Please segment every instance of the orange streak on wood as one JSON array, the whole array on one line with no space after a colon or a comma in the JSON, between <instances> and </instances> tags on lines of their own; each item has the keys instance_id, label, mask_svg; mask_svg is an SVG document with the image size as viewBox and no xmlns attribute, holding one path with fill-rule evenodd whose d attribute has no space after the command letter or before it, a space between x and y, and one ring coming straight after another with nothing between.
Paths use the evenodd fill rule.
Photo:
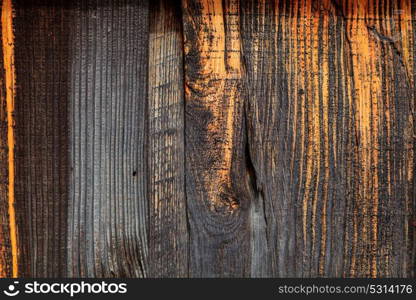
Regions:
<instances>
[{"instance_id":1,"label":"orange streak on wood","mask_svg":"<svg viewBox=\"0 0 416 300\"><path fill-rule=\"evenodd\" d=\"M305 17L306 13L302 11L297 15L299 10L305 10L306 4L299 3L300 1L296 3L297 7L294 7L295 14L293 18L299 17L299 23L291 27L295 33L299 43L297 48L302 51L294 53L298 61L296 72L297 88L303 92L302 99L303 102L307 101L307 99L304 95L306 87L304 70L310 66L310 62L306 58L303 52L311 48L310 40L304 37L306 36L310 37L308 21ZM301 157L305 152L305 146L306 148L306 169L305 190L302 201L302 206L303 240L305 247L307 243L307 227L308 205L308 198L310 189L312 170L312 166L310 158L312 157L311 139L310 136L307 142L302 137L301 152ZM310 131L312 122L309 122L307 129L306 125L305 117L307 113L306 108L309 106L305 103L301 104L301 136L305 137L305 132ZM301 174L303 174L303 164L301 170ZM310 91L308 91L308 96L310 95ZM307 30L305 33L305 26Z\"/></svg>"},{"instance_id":2,"label":"orange streak on wood","mask_svg":"<svg viewBox=\"0 0 416 300\"><path fill-rule=\"evenodd\" d=\"M297 18L295 17L291 18L286 16L284 13L280 15L279 8L279 0L276 0L275 9L276 21L275 19L276 24L288 24L291 20L292 24L291 27L296 29L296 24ZM296 84L293 84L291 80L288 80L288 95L294 95L293 98L296 101L293 101L293 112L298 112L298 102L297 100L298 96L296 86ZM286 73L289 74L296 73L296 66L297 68L296 59L297 55L291 55L292 52L289 52L289 58L285 65ZM297 49L297 39L288 39L288 34L290 37L290 29L283 28L282 34L283 40L289 40L288 44L291 49ZM296 149L297 133L297 128L298 122L297 113L293 113L293 132L292 149ZM293 180L293 177L296 151L292 151L291 164L290 168L291 172L291 180ZM283 7L283 12L288 8ZM283 3L284 7L287 3Z\"/></svg>"},{"instance_id":3,"label":"orange streak on wood","mask_svg":"<svg viewBox=\"0 0 416 300\"><path fill-rule=\"evenodd\" d=\"M328 186L330 173L329 158L329 103L329 64L328 66L329 57L328 53L329 49L329 16L327 12L323 16L323 31L322 42L323 54L321 70L322 68L322 105L323 117L322 124L323 128L324 156L324 172L322 213L320 254L319 263L319 275L323 277L325 270L324 268L325 264L325 259L327 240L327 213L328 191ZM323 3L324 8L328 11L331 9L329 1L325 0Z\"/></svg>"},{"instance_id":4,"label":"orange streak on wood","mask_svg":"<svg viewBox=\"0 0 416 300\"><path fill-rule=\"evenodd\" d=\"M316 171L314 186L315 192L312 201L312 237L312 252L315 252L316 242L316 234L317 209L319 198L318 191L319 193L319 182L321 166L321 135L320 130L322 123L320 116L320 87L319 80L321 76L322 67L319 63L319 44L322 40L318 39L319 36L319 13L315 11L314 12L310 11L308 15L312 17L310 25L312 28L312 36L309 38L312 40L311 55L311 65L312 69L310 75L312 77L312 81L310 85L312 95L311 100L312 112L311 117L313 130L309 134L313 141L311 145L313 153L313 159L310 157L309 159L313 160L313 170ZM324 97L322 101L328 101ZM309 8L312 9L312 3Z\"/></svg>"},{"instance_id":5,"label":"orange streak on wood","mask_svg":"<svg viewBox=\"0 0 416 300\"><path fill-rule=\"evenodd\" d=\"M16 220L14 204L15 204L14 185L14 178L15 174L14 165L14 121L13 117L14 107L15 81L14 58L14 44L13 23L12 25L13 15L11 0L3 0L1 23L2 21L2 36L6 87L7 128L8 132L7 142L8 146L8 159L9 163L8 182L8 209L9 217L10 235L12 254L12 273L13 277L18 277L18 260L17 237Z\"/></svg>"},{"instance_id":6,"label":"orange streak on wood","mask_svg":"<svg viewBox=\"0 0 416 300\"><path fill-rule=\"evenodd\" d=\"M225 27L224 8L221 1L211 1L205 0L203 8L203 13L210 16L210 29L213 35L213 39L211 44L207 43L203 43L202 51L207 53L212 52L213 57L208 57L205 61L206 72L211 74L218 78L232 79L233 75L229 74L239 75L241 63L240 60L240 50L239 37L235 32L227 37L229 38L231 47L227 47ZM223 155L223 167L219 171L219 175L222 181L229 183L229 173L231 168L233 141L233 136L234 98L232 93L228 99L229 103L225 118L225 139ZM218 108L211 107L216 119L220 120L222 111ZM213 132L220 130L220 124L213 122L208 129ZM239 11L229 11L228 13L232 14ZM225 84L224 80L221 84ZM214 189L218 186L215 185Z\"/></svg>"}]
</instances>

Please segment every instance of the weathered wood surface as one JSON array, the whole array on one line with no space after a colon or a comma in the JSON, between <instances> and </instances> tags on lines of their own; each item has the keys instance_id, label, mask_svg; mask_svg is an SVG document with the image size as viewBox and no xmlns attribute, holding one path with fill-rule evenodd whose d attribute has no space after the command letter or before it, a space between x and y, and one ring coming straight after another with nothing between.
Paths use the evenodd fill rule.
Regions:
<instances>
[{"instance_id":1,"label":"weathered wood surface","mask_svg":"<svg viewBox=\"0 0 416 300\"><path fill-rule=\"evenodd\" d=\"M415 277L415 138L416 2L409 0L318 0L262 0L102 1L2 0L0 77L0 276L145 277Z\"/></svg>"},{"instance_id":2,"label":"weathered wood surface","mask_svg":"<svg viewBox=\"0 0 416 300\"><path fill-rule=\"evenodd\" d=\"M250 151L263 204L267 236L266 241L271 276L360 276L407 276L414 273L413 251L414 247L414 217L414 122L414 34L411 1L401 1L395 4L382 1L294 1L290 3L266 1L243 1L241 34L247 70Z\"/></svg>"}]
</instances>

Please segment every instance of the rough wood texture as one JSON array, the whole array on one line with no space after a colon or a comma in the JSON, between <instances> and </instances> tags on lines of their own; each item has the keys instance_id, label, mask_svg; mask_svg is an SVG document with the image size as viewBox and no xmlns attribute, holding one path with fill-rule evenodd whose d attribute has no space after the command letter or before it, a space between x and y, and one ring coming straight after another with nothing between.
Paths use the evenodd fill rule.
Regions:
<instances>
[{"instance_id":1,"label":"rough wood texture","mask_svg":"<svg viewBox=\"0 0 416 300\"><path fill-rule=\"evenodd\" d=\"M148 55L148 2L128 0L112 1L89 1L74 1L71 58L71 82L69 98L70 108L70 154L71 176L69 184L69 209L68 258L69 276L94 277L141 277L147 275L148 269L145 263L148 255L147 245L148 211L147 196L147 167L145 154L148 137L145 133L146 126Z\"/></svg>"},{"instance_id":2,"label":"rough wood texture","mask_svg":"<svg viewBox=\"0 0 416 300\"><path fill-rule=\"evenodd\" d=\"M176 1L92 0L63 1L31 0L2 0L2 34L0 87L0 276L155 277L414 277L416 245L415 193L416 1L360 0L180 0ZM11 19L11 3L16 15Z\"/></svg>"},{"instance_id":3,"label":"rough wood texture","mask_svg":"<svg viewBox=\"0 0 416 300\"><path fill-rule=\"evenodd\" d=\"M414 199L414 148L414 105L415 98L413 57L415 53L412 34L411 1L403 0L385 7L383 1L374 1L366 5L359 3L354 5L343 3L343 12L346 17L346 35L349 43L346 52L348 58L347 65L352 76L347 78L347 87L351 92L352 130L356 137L353 159L354 164L353 173L355 178L351 191L353 197L348 207L353 219L346 223L345 249L345 276L375 276L402 277L415 270L408 252L402 250L411 248L413 238L409 234L409 225L414 227L414 213L411 209Z\"/></svg>"},{"instance_id":4,"label":"rough wood texture","mask_svg":"<svg viewBox=\"0 0 416 300\"><path fill-rule=\"evenodd\" d=\"M185 176L184 163L184 103L183 80L183 58L182 23L179 2L163 0L153 2L150 8L149 75L149 105L148 114L149 118L148 137L149 195L150 216L149 233L149 243L150 277L186 277L188 273L188 234L186 214Z\"/></svg>"}]
</instances>

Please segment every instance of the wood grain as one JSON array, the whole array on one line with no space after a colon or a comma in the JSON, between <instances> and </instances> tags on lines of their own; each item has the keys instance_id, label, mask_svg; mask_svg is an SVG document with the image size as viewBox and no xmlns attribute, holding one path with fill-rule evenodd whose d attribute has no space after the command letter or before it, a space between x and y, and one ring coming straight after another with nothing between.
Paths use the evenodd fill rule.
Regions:
<instances>
[{"instance_id":1,"label":"wood grain","mask_svg":"<svg viewBox=\"0 0 416 300\"><path fill-rule=\"evenodd\" d=\"M388 5L380 1L351 5L343 2L343 11L347 17L346 30L349 46L346 53L349 58L347 63L352 76L348 77L347 86L352 90L351 97L353 109L353 125L358 144L354 150L354 159L357 163L354 169L356 179L353 188L355 194L352 203L353 218L347 225L352 226L352 235L347 235L345 240L348 258L346 264L349 268L346 275L354 276L389 277L403 277L414 272L414 264L411 260L411 252L402 250L412 248L413 230L409 226L414 226L414 211L412 207L414 200L414 106L415 102L414 67L414 47L412 23L411 1L404 0Z\"/></svg>"}]
</instances>

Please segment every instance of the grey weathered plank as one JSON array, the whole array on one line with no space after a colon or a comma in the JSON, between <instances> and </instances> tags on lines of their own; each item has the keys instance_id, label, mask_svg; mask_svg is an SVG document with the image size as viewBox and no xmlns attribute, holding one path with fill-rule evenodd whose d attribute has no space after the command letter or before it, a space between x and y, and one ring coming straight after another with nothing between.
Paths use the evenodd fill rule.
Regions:
<instances>
[{"instance_id":1,"label":"grey weathered plank","mask_svg":"<svg viewBox=\"0 0 416 300\"><path fill-rule=\"evenodd\" d=\"M149 23L148 1L121 0L117 1L95 1L89 0L73 2L74 15L72 29L70 93L69 97L70 107L70 158L71 174L69 186L68 249L68 276L85 277L142 277L147 275L148 269L146 262L148 256L147 239L148 222L147 185L147 167L146 146L149 140L145 133L147 120L148 27Z\"/></svg>"}]
</instances>

